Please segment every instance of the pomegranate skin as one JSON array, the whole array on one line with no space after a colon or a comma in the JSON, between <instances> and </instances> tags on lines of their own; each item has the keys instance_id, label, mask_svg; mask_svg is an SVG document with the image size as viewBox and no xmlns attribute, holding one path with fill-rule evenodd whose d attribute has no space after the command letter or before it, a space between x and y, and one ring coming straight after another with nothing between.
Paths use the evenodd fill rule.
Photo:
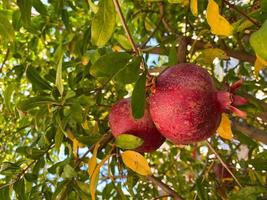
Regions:
<instances>
[{"instance_id":1,"label":"pomegranate skin","mask_svg":"<svg viewBox=\"0 0 267 200\"><path fill-rule=\"evenodd\" d=\"M160 147L164 143L165 139L159 132L156 128L152 120L148 109L145 109L144 116L140 119L135 120L132 115L131 108L131 104L130 99L123 99L118 102L112 106L109 116L109 123L112 133L116 137L122 134L131 134L138 137L143 138L144 142L141 146L134 150L140 152L150 152L154 151Z\"/></svg>"},{"instance_id":2,"label":"pomegranate skin","mask_svg":"<svg viewBox=\"0 0 267 200\"><path fill-rule=\"evenodd\" d=\"M205 69L193 64L188 64L180 64L169 68L162 72L157 79L156 85L155 89L149 99L151 116L158 130L168 139L175 144L188 144L206 139L215 133L220 123L222 110L217 98L217 91L209 74Z\"/></svg>"}]
</instances>

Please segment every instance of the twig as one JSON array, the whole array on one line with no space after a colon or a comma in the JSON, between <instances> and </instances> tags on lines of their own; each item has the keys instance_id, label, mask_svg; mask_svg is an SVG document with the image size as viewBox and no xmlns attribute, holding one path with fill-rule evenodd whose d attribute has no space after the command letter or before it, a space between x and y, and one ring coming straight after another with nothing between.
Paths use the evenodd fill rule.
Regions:
<instances>
[{"instance_id":1,"label":"twig","mask_svg":"<svg viewBox=\"0 0 267 200\"><path fill-rule=\"evenodd\" d=\"M239 187L243 187L242 186L238 180L229 168L225 163L220 156L208 141L206 141L207 144L209 148L215 155L219 161L220 161L224 168L226 168L226 169L230 174L239 186Z\"/></svg>"},{"instance_id":2,"label":"twig","mask_svg":"<svg viewBox=\"0 0 267 200\"><path fill-rule=\"evenodd\" d=\"M6 52L6 54L2 63L0 67L0 73L2 73L2 70L8 58L10 52L10 48L8 48Z\"/></svg>"},{"instance_id":3,"label":"twig","mask_svg":"<svg viewBox=\"0 0 267 200\"><path fill-rule=\"evenodd\" d=\"M126 33L127 37L130 42L133 49L136 54L139 55L139 51L135 43L134 42L133 38L130 32L125 19L124 17L120 6L118 0L113 0L114 5L116 9L122 23L122 25Z\"/></svg>"},{"instance_id":4,"label":"twig","mask_svg":"<svg viewBox=\"0 0 267 200\"><path fill-rule=\"evenodd\" d=\"M244 12L243 11L238 9L235 5L226 0L222 0L224 3L228 5L228 6L242 15L255 25L258 27L260 27L260 25L254 20L250 17Z\"/></svg>"},{"instance_id":5,"label":"twig","mask_svg":"<svg viewBox=\"0 0 267 200\"><path fill-rule=\"evenodd\" d=\"M240 132L249 137L261 142L265 144L267 144L267 136L266 131L258 129L252 126L251 126L245 122L242 122L238 120L232 120L232 125L233 129L240 131Z\"/></svg>"},{"instance_id":6,"label":"twig","mask_svg":"<svg viewBox=\"0 0 267 200\"><path fill-rule=\"evenodd\" d=\"M113 138L113 135L110 133L111 134L107 134L103 136L100 140L100 145L101 145L99 149L100 149L110 142ZM93 151L94 148L96 144L93 145L86 151L82 157L76 160L76 163L75 168L79 167L80 164L85 157L92 151Z\"/></svg>"},{"instance_id":7,"label":"twig","mask_svg":"<svg viewBox=\"0 0 267 200\"><path fill-rule=\"evenodd\" d=\"M144 48L146 44L147 44L157 31L159 28L162 22L162 20L164 16L164 9L161 13L160 11L160 17L159 21L157 25L151 34L147 39L147 40L140 45L140 48Z\"/></svg>"},{"instance_id":8,"label":"twig","mask_svg":"<svg viewBox=\"0 0 267 200\"><path fill-rule=\"evenodd\" d=\"M151 176L147 176L147 179L151 181L151 182L159 187L164 191L174 198L174 200L183 200L183 198L179 196L176 192L167 185L158 179L154 176L153 175Z\"/></svg>"},{"instance_id":9,"label":"twig","mask_svg":"<svg viewBox=\"0 0 267 200\"><path fill-rule=\"evenodd\" d=\"M158 200L166 197L170 197L171 195L168 194L166 195L159 196L153 199L154 200Z\"/></svg>"},{"instance_id":10,"label":"twig","mask_svg":"<svg viewBox=\"0 0 267 200\"><path fill-rule=\"evenodd\" d=\"M172 28L168 23L164 17L162 18L162 22L165 28L168 32L176 34L176 33L175 30L174 32ZM164 16L164 3L163 2L159 2L159 5L160 15Z\"/></svg>"}]
</instances>

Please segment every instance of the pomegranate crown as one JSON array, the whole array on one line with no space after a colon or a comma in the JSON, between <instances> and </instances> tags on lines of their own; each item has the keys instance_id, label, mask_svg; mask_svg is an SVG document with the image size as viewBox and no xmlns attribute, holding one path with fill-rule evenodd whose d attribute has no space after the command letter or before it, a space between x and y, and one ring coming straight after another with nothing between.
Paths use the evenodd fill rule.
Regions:
<instances>
[{"instance_id":1,"label":"pomegranate crown","mask_svg":"<svg viewBox=\"0 0 267 200\"><path fill-rule=\"evenodd\" d=\"M243 80L241 79L237 81L230 86L229 85L227 91L222 90L217 92L217 99L221 107L222 111L227 113L230 111L234 113L236 115L242 118L246 118L247 114L246 112L239 110L236 106L244 105L248 103L248 100L243 97L239 96L240 95L235 95L235 92L240 88L243 83Z\"/></svg>"}]
</instances>

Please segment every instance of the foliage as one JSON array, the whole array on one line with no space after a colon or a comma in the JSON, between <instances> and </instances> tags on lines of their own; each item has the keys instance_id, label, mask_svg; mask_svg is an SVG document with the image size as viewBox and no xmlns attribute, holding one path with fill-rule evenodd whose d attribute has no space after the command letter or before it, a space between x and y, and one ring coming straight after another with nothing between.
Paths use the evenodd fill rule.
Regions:
<instances>
[{"instance_id":1,"label":"foliage","mask_svg":"<svg viewBox=\"0 0 267 200\"><path fill-rule=\"evenodd\" d=\"M151 199L166 195L166 191L149 181L149 177L140 175L135 169L141 166L146 161L125 161L125 151L116 146L110 135L108 120L109 108L120 99L132 96L132 105L134 118L142 117L149 86L154 83L147 74L156 75L165 68L184 59L188 62L200 64L207 69L214 78L217 88L223 88L241 78L245 80L238 93L248 99L250 103L242 107L248 114L246 120L239 120L233 115L228 115L232 123L233 140L226 140L215 134L209 141L220 157L234 169L234 174L242 187L233 179L227 181L218 179L212 171L213 165L219 161L205 141L193 145L177 146L166 141L162 147L155 152L144 155L154 176L165 183L184 199L265 199L267 194L266 181L266 150L267 110L266 92L267 84L267 72L264 64L266 57L266 26L267 0L251 0L246 2L219 0L184 1L178 0L123 0L119 1L125 21L121 20L118 9L112 0L47 0L2 0L0 4L0 95L0 199L91 199ZM255 51L261 62L256 65L254 72ZM125 31L125 23L133 40ZM230 131L229 122L225 130ZM125 147L125 141L118 142ZM149 169L146 163L144 171ZM181 43L186 42L185 49ZM261 137L256 136L261 132Z\"/></svg>"}]
</instances>

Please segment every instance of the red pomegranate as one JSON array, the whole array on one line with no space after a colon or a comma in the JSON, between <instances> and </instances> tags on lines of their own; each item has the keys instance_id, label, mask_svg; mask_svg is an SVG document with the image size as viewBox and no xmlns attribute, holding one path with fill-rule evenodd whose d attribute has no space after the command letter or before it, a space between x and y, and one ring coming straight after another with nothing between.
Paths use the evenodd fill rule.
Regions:
<instances>
[{"instance_id":1,"label":"red pomegranate","mask_svg":"<svg viewBox=\"0 0 267 200\"><path fill-rule=\"evenodd\" d=\"M159 132L156 128L152 120L148 109L145 110L144 116L140 119L135 120L132 115L131 108L131 104L130 99L123 99L116 103L112 108L109 115L109 122L112 133L115 138L121 134L131 134L138 137L143 138L144 142L141 146L134 150L141 152L150 152L154 151L160 147L164 143L165 139Z\"/></svg>"},{"instance_id":2,"label":"red pomegranate","mask_svg":"<svg viewBox=\"0 0 267 200\"><path fill-rule=\"evenodd\" d=\"M151 117L157 128L166 138L176 144L187 144L206 139L215 133L220 123L222 112L226 112L230 110L234 112L239 116L244 117L245 113L237 109L232 105L241 105L247 102L245 99L239 96L233 96L234 91L239 88L242 82L239 81L230 87L229 91L218 91L215 87L212 78L206 70L194 64L180 64L169 68L162 72L157 79L156 85L149 100Z\"/></svg>"}]
</instances>

